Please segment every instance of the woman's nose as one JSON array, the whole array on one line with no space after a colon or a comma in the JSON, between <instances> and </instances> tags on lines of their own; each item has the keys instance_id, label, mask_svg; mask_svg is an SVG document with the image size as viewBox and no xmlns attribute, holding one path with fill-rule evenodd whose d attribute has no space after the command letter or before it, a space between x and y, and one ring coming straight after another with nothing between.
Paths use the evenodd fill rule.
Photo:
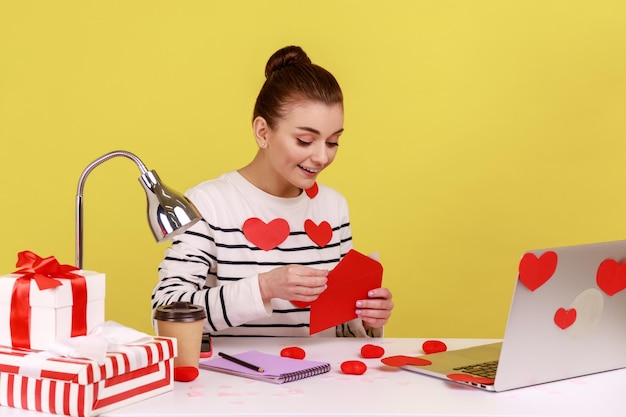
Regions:
<instances>
[{"instance_id":1,"label":"woman's nose","mask_svg":"<svg viewBox=\"0 0 626 417\"><path fill-rule=\"evenodd\" d=\"M325 143L320 143L315 146L312 157L311 159L315 162L321 164L325 164L328 162L329 158L328 149Z\"/></svg>"}]
</instances>

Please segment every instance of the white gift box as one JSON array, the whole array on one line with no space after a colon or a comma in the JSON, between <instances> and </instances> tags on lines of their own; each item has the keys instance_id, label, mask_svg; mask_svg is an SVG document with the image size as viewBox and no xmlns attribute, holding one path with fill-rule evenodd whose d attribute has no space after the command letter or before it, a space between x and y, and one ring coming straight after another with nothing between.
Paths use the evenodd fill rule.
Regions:
<instances>
[{"instance_id":1,"label":"white gift box","mask_svg":"<svg viewBox=\"0 0 626 417\"><path fill-rule=\"evenodd\" d=\"M59 357L42 357L42 352L0 346L0 405L29 410L78 417L91 417L172 390L174 385L173 374L173 359L176 355L176 339L159 337L150 342L142 345L120 347L120 352L108 353L103 365L94 360Z\"/></svg>"},{"instance_id":2,"label":"white gift box","mask_svg":"<svg viewBox=\"0 0 626 417\"><path fill-rule=\"evenodd\" d=\"M54 341L79 335L72 335L72 317L74 302L72 293L71 280L63 278L53 278L63 284L54 288L40 290L33 279L30 283L29 301L30 307L30 329L29 336L31 349L44 350ZM85 277L87 291L86 322L86 333L104 321L105 305L105 274L92 271L77 270L73 273ZM9 274L0 276L0 345L9 346L15 346L12 340L11 331L11 304L13 288L20 274Z\"/></svg>"}]
</instances>

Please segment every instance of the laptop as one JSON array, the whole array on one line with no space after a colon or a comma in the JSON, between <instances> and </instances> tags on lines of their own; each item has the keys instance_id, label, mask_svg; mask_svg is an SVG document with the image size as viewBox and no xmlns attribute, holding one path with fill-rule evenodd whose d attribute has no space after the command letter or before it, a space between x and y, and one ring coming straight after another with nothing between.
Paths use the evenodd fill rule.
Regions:
<instances>
[{"instance_id":1,"label":"laptop","mask_svg":"<svg viewBox=\"0 0 626 417\"><path fill-rule=\"evenodd\" d=\"M418 357L431 363L427 365L404 365L403 369L490 391L503 391L617 369L626 367L626 240L529 251L523 254L518 265L515 286L504 336L501 342L468 348L428 354ZM484 370L496 366L495 371Z\"/></svg>"}]
</instances>

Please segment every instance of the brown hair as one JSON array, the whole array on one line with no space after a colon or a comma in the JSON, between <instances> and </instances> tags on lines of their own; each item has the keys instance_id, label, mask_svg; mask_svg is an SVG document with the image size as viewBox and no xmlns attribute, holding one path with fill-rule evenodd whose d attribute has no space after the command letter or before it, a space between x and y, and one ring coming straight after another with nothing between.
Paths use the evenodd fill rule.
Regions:
<instances>
[{"instance_id":1,"label":"brown hair","mask_svg":"<svg viewBox=\"0 0 626 417\"><path fill-rule=\"evenodd\" d=\"M260 91L255 104L253 115L253 120L259 116L264 118L270 127L275 127L277 121L283 117L286 106L300 100L310 100L330 105L344 102L341 89L335 77L327 70L311 62L306 53L299 46L287 46L275 52L269 59L265 68L265 75L266 79Z\"/></svg>"}]
</instances>

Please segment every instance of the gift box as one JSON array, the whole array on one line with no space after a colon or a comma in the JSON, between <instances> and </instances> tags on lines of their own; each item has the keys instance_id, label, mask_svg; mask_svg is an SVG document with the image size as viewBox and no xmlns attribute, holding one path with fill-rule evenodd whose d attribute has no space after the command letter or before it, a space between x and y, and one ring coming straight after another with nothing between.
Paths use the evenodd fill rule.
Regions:
<instances>
[{"instance_id":1,"label":"gift box","mask_svg":"<svg viewBox=\"0 0 626 417\"><path fill-rule=\"evenodd\" d=\"M23 252L18 255L18 265L21 269L11 274L0 276L0 345L32 349L45 350L51 342L71 337L86 335L91 329L104 321L105 305L105 275L92 271L84 271L68 265L60 265L53 257L41 258L31 252Z\"/></svg>"},{"instance_id":2,"label":"gift box","mask_svg":"<svg viewBox=\"0 0 626 417\"><path fill-rule=\"evenodd\" d=\"M0 346L0 405L48 413L79 417L93 416L173 390L173 359L176 355L176 339L159 337L150 342L141 345L120 347L117 352L109 352L101 365L95 360L50 356L48 352Z\"/></svg>"}]
</instances>

